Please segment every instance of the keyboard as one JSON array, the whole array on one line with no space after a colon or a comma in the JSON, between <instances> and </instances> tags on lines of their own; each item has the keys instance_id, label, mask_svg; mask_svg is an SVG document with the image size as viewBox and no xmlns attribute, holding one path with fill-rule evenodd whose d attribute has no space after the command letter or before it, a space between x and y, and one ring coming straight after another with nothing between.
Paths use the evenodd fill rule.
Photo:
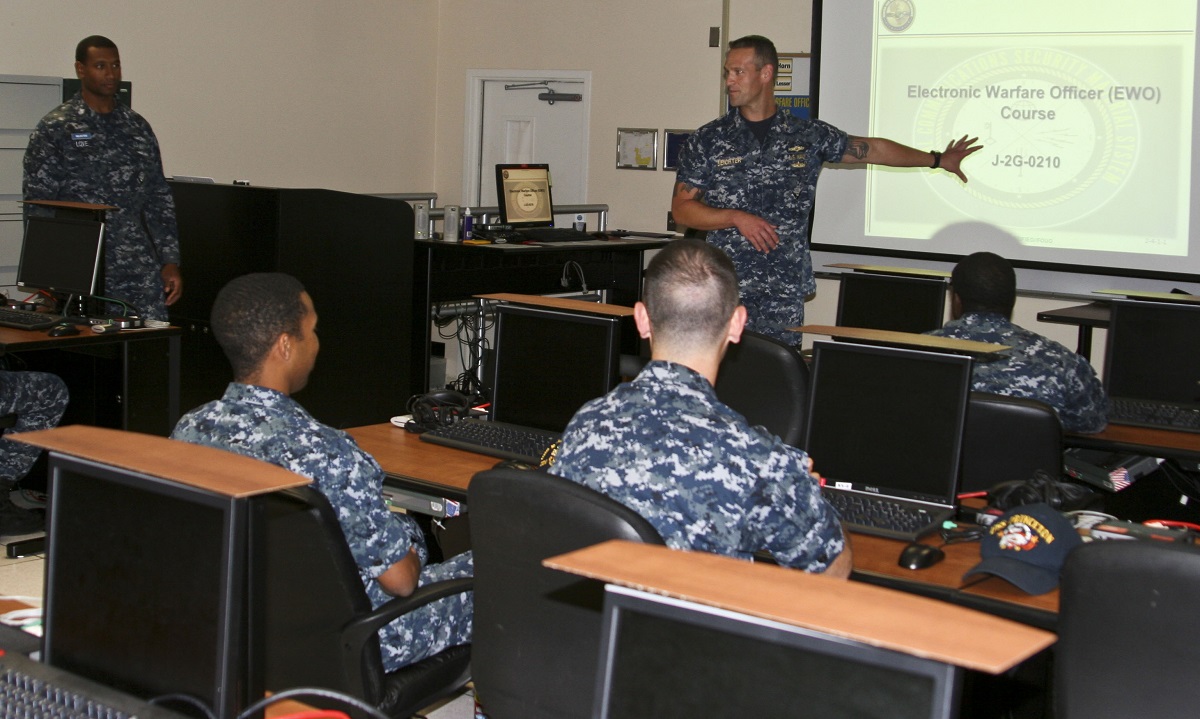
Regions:
<instances>
[{"instance_id":1,"label":"keyboard","mask_svg":"<svg viewBox=\"0 0 1200 719\"><path fill-rule=\"evenodd\" d=\"M512 230L488 230L476 229L473 233L473 238L494 242L505 243L519 243L527 240L519 233Z\"/></svg>"},{"instance_id":2,"label":"keyboard","mask_svg":"<svg viewBox=\"0 0 1200 719\"><path fill-rule=\"evenodd\" d=\"M39 717L73 719L185 719L184 715L154 705L66 671L40 663L14 652L0 652L0 719Z\"/></svg>"},{"instance_id":3,"label":"keyboard","mask_svg":"<svg viewBox=\"0 0 1200 719\"><path fill-rule=\"evenodd\" d=\"M1111 423L1200 433L1200 408L1193 406L1146 400L1124 399L1110 399L1110 409L1108 418Z\"/></svg>"},{"instance_id":4,"label":"keyboard","mask_svg":"<svg viewBox=\"0 0 1200 719\"><path fill-rule=\"evenodd\" d=\"M493 422L466 417L452 425L421 433L420 439L428 442L479 453L504 459L515 460L535 465L540 464L543 454L560 437L559 433L499 422Z\"/></svg>"},{"instance_id":5,"label":"keyboard","mask_svg":"<svg viewBox=\"0 0 1200 719\"><path fill-rule=\"evenodd\" d=\"M35 330L46 329L59 323L64 319L60 315L38 312L31 310L21 310L8 307L0 307L0 326L20 329Z\"/></svg>"},{"instance_id":6,"label":"keyboard","mask_svg":"<svg viewBox=\"0 0 1200 719\"><path fill-rule=\"evenodd\" d=\"M913 541L938 529L943 521L951 517L954 511L948 509L943 510L939 507L930 508L916 503L907 503L897 499L823 488L822 495L835 509L846 526L853 531L907 541Z\"/></svg>"},{"instance_id":7,"label":"keyboard","mask_svg":"<svg viewBox=\"0 0 1200 719\"><path fill-rule=\"evenodd\" d=\"M571 228L563 228L552 227L548 228L532 228L519 230L518 234L527 241L555 243L560 242L571 242L595 240L593 235Z\"/></svg>"}]
</instances>

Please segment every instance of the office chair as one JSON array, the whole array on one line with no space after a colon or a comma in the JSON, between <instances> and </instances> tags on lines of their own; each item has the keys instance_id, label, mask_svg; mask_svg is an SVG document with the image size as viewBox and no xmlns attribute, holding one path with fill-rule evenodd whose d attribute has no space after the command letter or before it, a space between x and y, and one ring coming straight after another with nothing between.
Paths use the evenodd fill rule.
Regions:
<instances>
[{"instance_id":1,"label":"office chair","mask_svg":"<svg viewBox=\"0 0 1200 719\"><path fill-rule=\"evenodd\" d=\"M756 332L744 331L740 343L730 345L719 368L715 389L719 399L743 415L751 425L761 425L790 445L798 446L804 436L809 380L808 366L795 348Z\"/></svg>"},{"instance_id":2,"label":"office chair","mask_svg":"<svg viewBox=\"0 0 1200 719\"><path fill-rule=\"evenodd\" d=\"M1029 480L1039 468L1054 478L1061 476L1063 444L1061 423L1055 411L1048 405L1037 400L976 392L972 391L967 412L962 461L960 492L983 491L1003 482Z\"/></svg>"},{"instance_id":3,"label":"office chair","mask_svg":"<svg viewBox=\"0 0 1200 719\"><path fill-rule=\"evenodd\" d=\"M1146 541L1110 540L1081 545L1067 557L1062 578L1054 679L1056 714L1060 719L1135 717L1195 717L1200 703L1200 683L1195 680L1195 668L1200 665L1200 618L1196 611L1196 598L1200 593L1200 552L1192 546Z\"/></svg>"},{"instance_id":4,"label":"office chair","mask_svg":"<svg viewBox=\"0 0 1200 719\"><path fill-rule=\"evenodd\" d=\"M536 719L540 717L590 717L599 650L603 585L541 566L543 559L611 539L663 544L656 530L644 518L616 501L572 481L539 470L493 469L475 474L468 489L476 589L472 666L478 700L491 719Z\"/></svg>"},{"instance_id":5,"label":"office chair","mask_svg":"<svg viewBox=\"0 0 1200 719\"><path fill-rule=\"evenodd\" d=\"M264 496L265 606L261 608L265 630L264 674L266 687L274 692L296 687L324 687L362 699L390 717L405 717L460 688L469 680L470 645L457 646L391 673L384 673L377 630L405 613L438 599L472 589L470 579L449 580L421 587L409 597L397 598L373 610L333 510L324 495L309 486ZM320 700L304 699L306 703L323 707Z\"/></svg>"}]
</instances>

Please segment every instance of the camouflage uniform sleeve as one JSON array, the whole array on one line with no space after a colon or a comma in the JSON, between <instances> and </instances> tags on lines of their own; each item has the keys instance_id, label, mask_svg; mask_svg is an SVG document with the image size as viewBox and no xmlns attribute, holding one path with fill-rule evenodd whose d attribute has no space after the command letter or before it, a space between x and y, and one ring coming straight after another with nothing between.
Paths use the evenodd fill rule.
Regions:
<instances>
[{"instance_id":1,"label":"camouflage uniform sleeve","mask_svg":"<svg viewBox=\"0 0 1200 719\"><path fill-rule=\"evenodd\" d=\"M383 470L372 456L364 452L350 439L353 448L348 454L353 456L352 465L347 474L347 495L353 502L352 508L338 505L338 518L341 522L355 560L366 575L374 579L407 556L409 549L416 549L423 568L428 559L424 536L411 516L393 513L383 502Z\"/></svg>"},{"instance_id":2,"label":"camouflage uniform sleeve","mask_svg":"<svg viewBox=\"0 0 1200 719\"><path fill-rule=\"evenodd\" d=\"M712 159L703 145L703 129L690 135L682 148L677 162L676 181L701 189L707 188L711 175L711 165Z\"/></svg>"},{"instance_id":3,"label":"camouflage uniform sleeve","mask_svg":"<svg viewBox=\"0 0 1200 719\"><path fill-rule=\"evenodd\" d=\"M1066 406L1059 410L1065 430L1074 432L1091 433L1102 431L1107 426L1108 398L1102 384L1094 369L1086 359L1077 355L1066 380L1068 391L1072 394L1067 399Z\"/></svg>"},{"instance_id":4,"label":"camouflage uniform sleeve","mask_svg":"<svg viewBox=\"0 0 1200 719\"><path fill-rule=\"evenodd\" d=\"M161 264L180 264L181 256L175 207L173 195L164 175L160 148L156 136L147 121L139 117L153 149L153 156L148 162L158 171L147 173L148 184L144 189L146 202L143 211L145 223L159 256Z\"/></svg>"},{"instance_id":5,"label":"camouflage uniform sleeve","mask_svg":"<svg viewBox=\"0 0 1200 719\"><path fill-rule=\"evenodd\" d=\"M821 497L819 484L805 469L805 453L778 443L762 470L753 497L754 503L747 524L756 535L752 540L756 546L766 549L781 565L813 572L823 572L844 549L845 541L836 511Z\"/></svg>"},{"instance_id":6,"label":"camouflage uniform sleeve","mask_svg":"<svg viewBox=\"0 0 1200 719\"><path fill-rule=\"evenodd\" d=\"M52 139L52 129L44 118L30 136L23 160L23 177L22 192L25 200L50 200L57 199L60 188L64 181L64 167L60 150Z\"/></svg>"}]
</instances>

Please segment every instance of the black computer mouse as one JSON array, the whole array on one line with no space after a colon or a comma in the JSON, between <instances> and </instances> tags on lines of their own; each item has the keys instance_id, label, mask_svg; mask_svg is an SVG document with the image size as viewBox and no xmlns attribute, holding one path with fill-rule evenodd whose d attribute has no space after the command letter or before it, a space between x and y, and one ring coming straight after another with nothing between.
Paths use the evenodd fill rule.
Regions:
<instances>
[{"instance_id":1,"label":"black computer mouse","mask_svg":"<svg viewBox=\"0 0 1200 719\"><path fill-rule=\"evenodd\" d=\"M918 543L911 543L902 550L898 562L899 566L914 570L928 568L940 562L945 556L943 550L933 545Z\"/></svg>"},{"instance_id":2,"label":"black computer mouse","mask_svg":"<svg viewBox=\"0 0 1200 719\"><path fill-rule=\"evenodd\" d=\"M51 327L47 333L49 337L55 337L72 336L80 334L79 328L72 324L62 324Z\"/></svg>"}]
</instances>

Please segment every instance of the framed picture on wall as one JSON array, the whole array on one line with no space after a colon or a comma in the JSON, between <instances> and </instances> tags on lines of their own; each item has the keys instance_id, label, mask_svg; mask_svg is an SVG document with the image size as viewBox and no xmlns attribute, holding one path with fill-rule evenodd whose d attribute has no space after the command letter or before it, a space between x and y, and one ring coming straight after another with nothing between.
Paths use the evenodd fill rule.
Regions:
<instances>
[{"instance_id":1,"label":"framed picture on wall","mask_svg":"<svg viewBox=\"0 0 1200 719\"><path fill-rule=\"evenodd\" d=\"M663 170L676 170L679 155L684 145L694 130L688 130L666 129L664 135Z\"/></svg>"},{"instance_id":2,"label":"framed picture on wall","mask_svg":"<svg viewBox=\"0 0 1200 719\"><path fill-rule=\"evenodd\" d=\"M618 128L616 168L621 169L656 170L657 166L658 144L658 130L654 128Z\"/></svg>"}]
</instances>

